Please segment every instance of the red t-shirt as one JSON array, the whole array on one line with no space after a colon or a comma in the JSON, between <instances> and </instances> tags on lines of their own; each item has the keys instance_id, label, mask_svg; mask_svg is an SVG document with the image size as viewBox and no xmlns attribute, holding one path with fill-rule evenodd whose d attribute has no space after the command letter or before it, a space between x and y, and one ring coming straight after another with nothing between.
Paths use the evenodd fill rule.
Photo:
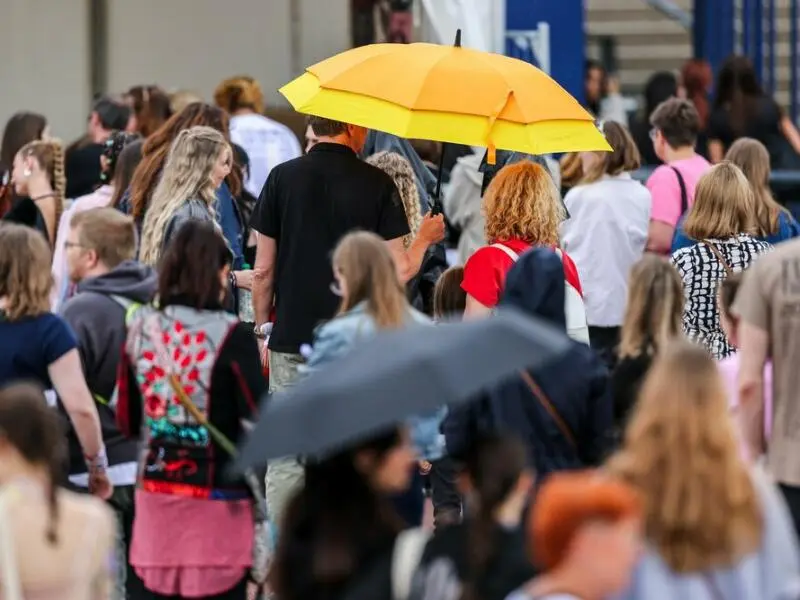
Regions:
<instances>
[{"instance_id":1,"label":"red t-shirt","mask_svg":"<svg viewBox=\"0 0 800 600\"><path fill-rule=\"evenodd\" d=\"M497 305L504 290L507 272L514 266L514 261L504 250L490 246L479 248L467 261L464 267L464 276L461 286L464 291L486 307L493 308ZM582 290L576 266L566 253L562 251L562 260L564 268L565 280L582 295ZM522 240L514 239L510 240L499 240L493 243L504 245L519 255L530 249L532 245Z\"/></svg>"}]
</instances>

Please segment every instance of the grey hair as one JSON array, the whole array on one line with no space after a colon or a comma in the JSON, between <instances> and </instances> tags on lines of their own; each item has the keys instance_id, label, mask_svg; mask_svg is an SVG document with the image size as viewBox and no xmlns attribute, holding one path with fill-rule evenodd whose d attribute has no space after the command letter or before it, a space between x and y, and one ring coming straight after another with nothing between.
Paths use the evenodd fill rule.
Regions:
<instances>
[{"instance_id":1,"label":"grey hair","mask_svg":"<svg viewBox=\"0 0 800 600\"><path fill-rule=\"evenodd\" d=\"M379 168L388 174L394 182L400 195L408 222L410 233L404 237L404 247L408 250L422 222L419 193L417 188L415 174L409 160L396 152L382 151L374 154L367 158L367 162Z\"/></svg>"},{"instance_id":2,"label":"grey hair","mask_svg":"<svg viewBox=\"0 0 800 600\"><path fill-rule=\"evenodd\" d=\"M229 146L223 135L214 128L203 126L196 126L179 132L172 144L161 177L155 189L149 206L145 215L141 238L140 259L143 263L154 266L160 257L164 233L170 220L178 209L191 199L198 198L205 202L213 216L216 193L211 178L214 167L221 153Z\"/></svg>"}]
</instances>

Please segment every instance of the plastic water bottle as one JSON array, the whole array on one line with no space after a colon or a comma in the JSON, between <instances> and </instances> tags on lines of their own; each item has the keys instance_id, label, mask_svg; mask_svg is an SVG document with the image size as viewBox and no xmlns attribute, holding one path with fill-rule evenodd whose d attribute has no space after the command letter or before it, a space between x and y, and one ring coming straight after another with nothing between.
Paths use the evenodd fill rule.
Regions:
<instances>
[{"instance_id":1,"label":"plastic water bottle","mask_svg":"<svg viewBox=\"0 0 800 600\"><path fill-rule=\"evenodd\" d=\"M239 317L240 321L248 323L254 323L255 320L252 295L252 291L239 288L238 292L239 304ZM252 268L247 264L243 265L244 270L249 270Z\"/></svg>"}]
</instances>

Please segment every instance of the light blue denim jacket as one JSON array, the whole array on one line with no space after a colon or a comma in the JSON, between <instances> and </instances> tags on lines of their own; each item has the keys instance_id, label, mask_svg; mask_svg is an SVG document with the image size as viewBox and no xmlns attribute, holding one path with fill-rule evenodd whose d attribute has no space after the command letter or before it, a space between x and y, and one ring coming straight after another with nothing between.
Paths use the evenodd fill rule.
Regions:
<instances>
[{"instance_id":1,"label":"light blue denim jacket","mask_svg":"<svg viewBox=\"0 0 800 600\"><path fill-rule=\"evenodd\" d=\"M360 341L368 339L378 332L372 317L367 313L365 303L360 303L348 312L333 319L317 328L312 351L305 366L305 370L312 370L343 356ZM444 455L445 447L444 438L439 429L447 411L446 407L442 407L431 415L412 417L408 421L414 443L423 459L430 461L437 460ZM409 307L409 323L424 324L432 324L428 317Z\"/></svg>"}]
</instances>

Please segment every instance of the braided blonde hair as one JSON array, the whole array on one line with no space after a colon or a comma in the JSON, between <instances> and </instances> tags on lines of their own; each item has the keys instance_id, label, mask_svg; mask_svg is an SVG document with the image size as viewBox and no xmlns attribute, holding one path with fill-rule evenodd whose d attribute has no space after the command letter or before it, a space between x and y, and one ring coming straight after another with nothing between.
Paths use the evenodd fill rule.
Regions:
<instances>
[{"instance_id":1,"label":"braided blonde hair","mask_svg":"<svg viewBox=\"0 0 800 600\"><path fill-rule=\"evenodd\" d=\"M410 233L403 237L404 248L409 248L422 222L419 193L416 184L416 178L412 167L408 160L398 153L385 151L381 151L367 158L367 162L379 168L388 174L394 182L400 195L408 222Z\"/></svg>"},{"instance_id":2,"label":"braided blonde hair","mask_svg":"<svg viewBox=\"0 0 800 600\"><path fill-rule=\"evenodd\" d=\"M203 126L197 126L181 131L177 136L171 146L161 178L154 192L144 219L140 252L140 261L153 267L159 260L166 227L178 209L190 200L200 198L208 207L210 212L214 215L215 189L211 179L212 172L221 153L230 148L223 135L215 129Z\"/></svg>"},{"instance_id":3,"label":"braided blonde hair","mask_svg":"<svg viewBox=\"0 0 800 600\"><path fill-rule=\"evenodd\" d=\"M50 139L46 141L38 140L28 143L20 149L20 155L24 158L33 157L39 164L42 170L46 173L54 192L55 215L54 222L54 228L58 227L64 208L66 184L64 161L64 150L63 143L56 139ZM51 235L55 237L55 229Z\"/></svg>"}]
</instances>

